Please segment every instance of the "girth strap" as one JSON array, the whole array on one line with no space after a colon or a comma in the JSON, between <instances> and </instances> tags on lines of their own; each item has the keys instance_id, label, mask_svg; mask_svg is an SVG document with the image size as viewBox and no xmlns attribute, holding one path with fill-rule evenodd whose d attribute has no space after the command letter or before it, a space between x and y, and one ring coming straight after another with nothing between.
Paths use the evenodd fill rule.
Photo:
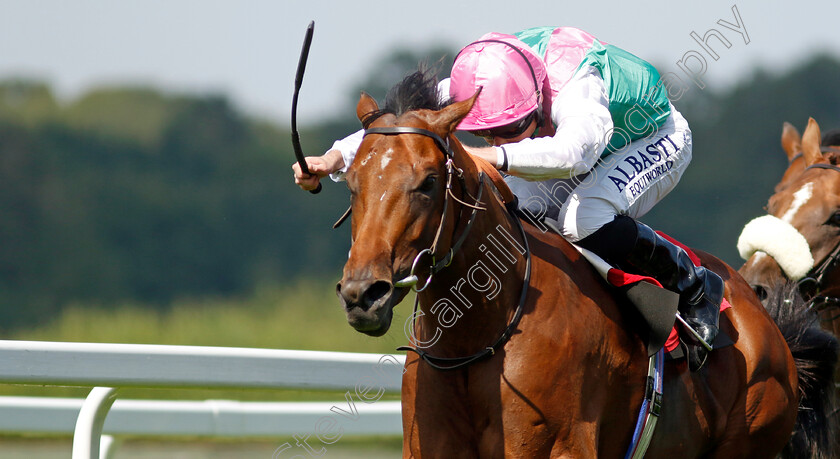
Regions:
<instances>
[{"instance_id":1,"label":"girth strap","mask_svg":"<svg viewBox=\"0 0 840 459\"><path fill-rule=\"evenodd\" d=\"M661 410L663 391L664 349L660 349L655 355L650 357L646 389L644 398L637 421L636 428L626 455L624 459L639 459L643 458L650 444Z\"/></svg>"}]
</instances>

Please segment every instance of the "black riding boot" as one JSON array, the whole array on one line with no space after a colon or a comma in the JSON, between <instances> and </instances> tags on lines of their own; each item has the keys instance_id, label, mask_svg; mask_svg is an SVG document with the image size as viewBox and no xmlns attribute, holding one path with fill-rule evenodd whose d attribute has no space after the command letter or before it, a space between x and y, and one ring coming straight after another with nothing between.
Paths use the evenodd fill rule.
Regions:
<instances>
[{"instance_id":1,"label":"black riding boot","mask_svg":"<svg viewBox=\"0 0 840 459\"><path fill-rule=\"evenodd\" d=\"M719 331L719 313L724 291L724 283L717 274L702 267L696 267L685 251L657 234L649 227L639 222L634 221L637 228L636 242L625 260L631 266L655 278L666 288L680 294L680 302L679 309L685 321L708 345L712 344ZM693 370L699 369L705 361L708 351L699 341L694 349L689 349L689 363Z\"/></svg>"},{"instance_id":2,"label":"black riding boot","mask_svg":"<svg viewBox=\"0 0 840 459\"><path fill-rule=\"evenodd\" d=\"M619 215L614 221L605 225L591 236L579 242L580 245L619 265L626 265L659 281L663 287L680 295L680 313L689 326L693 328L704 341L711 345L719 332L718 323L720 306L724 291L724 283L717 274L702 267L695 266L686 252L681 248L655 233L650 227L629 217ZM689 365L693 372L700 368L705 361L708 351L698 341L696 346L689 350Z\"/></svg>"}]
</instances>

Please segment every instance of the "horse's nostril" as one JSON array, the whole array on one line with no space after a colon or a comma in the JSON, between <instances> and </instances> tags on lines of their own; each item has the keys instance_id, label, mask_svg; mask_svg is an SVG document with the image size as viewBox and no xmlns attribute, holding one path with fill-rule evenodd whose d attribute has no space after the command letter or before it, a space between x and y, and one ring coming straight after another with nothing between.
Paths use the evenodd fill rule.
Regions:
<instances>
[{"instance_id":1,"label":"horse's nostril","mask_svg":"<svg viewBox=\"0 0 840 459\"><path fill-rule=\"evenodd\" d=\"M761 302L765 301L768 297L768 293L765 287L764 287L760 285L754 285L753 288L758 297Z\"/></svg>"},{"instance_id":2,"label":"horse's nostril","mask_svg":"<svg viewBox=\"0 0 840 459\"><path fill-rule=\"evenodd\" d=\"M368 308L391 291L391 284L388 282L380 280L372 284L366 291L364 295L364 302L365 308Z\"/></svg>"},{"instance_id":3,"label":"horse's nostril","mask_svg":"<svg viewBox=\"0 0 840 459\"><path fill-rule=\"evenodd\" d=\"M344 308L348 311L358 308L363 311L367 311L378 301L391 292L392 288L391 283L381 280L368 285L368 281L351 280L338 283L336 289L337 293L343 304Z\"/></svg>"}]
</instances>

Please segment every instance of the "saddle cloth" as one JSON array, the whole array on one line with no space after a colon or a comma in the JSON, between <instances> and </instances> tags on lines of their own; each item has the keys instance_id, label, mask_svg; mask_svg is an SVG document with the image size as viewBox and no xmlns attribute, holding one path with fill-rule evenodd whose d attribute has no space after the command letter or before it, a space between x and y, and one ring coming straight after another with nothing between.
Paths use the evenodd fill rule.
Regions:
<instances>
[{"instance_id":1,"label":"saddle cloth","mask_svg":"<svg viewBox=\"0 0 840 459\"><path fill-rule=\"evenodd\" d=\"M578 251L590 262L599 274L611 285L618 287L628 287L642 283L648 284L655 287L655 289L646 289L642 296L646 299L637 299L631 295L627 295L640 309L647 308L660 309L661 314L652 319L640 311L651 328L648 346L651 355L661 347L663 338L665 351L670 353L676 350L680 344L680 340L675 317L678 295L663 288L657 280L651 277L638 274L628 273L613 266L592 252L580 247L575 246ZM658 234L685 250L694 264L699 267L702 261L690 248L658 230ZM639 302L651 302L649 293L653 293L656 298L664 304L639 304ZM721 313L732 306L724 297L720 307Z\"/></svg>"}]
</instances>

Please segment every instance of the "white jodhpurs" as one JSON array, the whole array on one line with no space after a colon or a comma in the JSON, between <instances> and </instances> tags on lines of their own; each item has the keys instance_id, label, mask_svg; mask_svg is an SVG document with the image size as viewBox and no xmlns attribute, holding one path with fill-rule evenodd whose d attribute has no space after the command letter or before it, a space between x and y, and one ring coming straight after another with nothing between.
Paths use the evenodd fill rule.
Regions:
<instances>
[{"instance_id":1,"label":"white jodhpurs","mask_svg":"<svg viewBox=\"0 0 840 459\"><path fill-rule=\"evenodd\" d=\"M531 182L509 175L505 180L520 200L520 208L527 219L543 231L554 230L571 242L579 241L613 220L616 215L625 215L635 218L640 218L669 193L677 184L692 158L692 138L688 123L672 105L671 115L659 130L647 137L633 141L623 148L600 160L590 172L570 179L556 179L538 182Z\"/></svg>"}]
</instances>

